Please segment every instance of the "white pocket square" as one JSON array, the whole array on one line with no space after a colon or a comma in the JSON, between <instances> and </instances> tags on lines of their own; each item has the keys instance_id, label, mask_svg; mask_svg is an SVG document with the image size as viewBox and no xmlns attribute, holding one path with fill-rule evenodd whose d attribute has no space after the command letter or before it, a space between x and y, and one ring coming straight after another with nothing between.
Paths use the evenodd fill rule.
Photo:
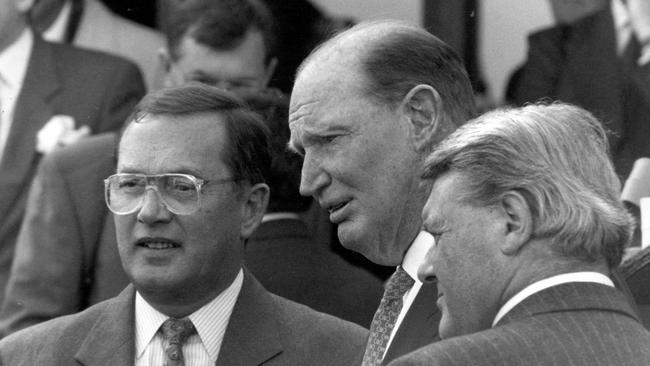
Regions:
<instances>
[{"instance_id":1,"label":"white pocket square","mask_svg":"<svg viewBox=\"0 0 650 366\"><path fill-rule=\"evenodd\" d=\"M84 137L89 135L90 131L89 127L84 125L75 130L74 127L75 123L73 117L65 115L55 115L39 130L36 137L37 141L36 148L37 152L45 154L50 152L59 147L65 146L75 142Z\"/></svg>"}]
</instances>

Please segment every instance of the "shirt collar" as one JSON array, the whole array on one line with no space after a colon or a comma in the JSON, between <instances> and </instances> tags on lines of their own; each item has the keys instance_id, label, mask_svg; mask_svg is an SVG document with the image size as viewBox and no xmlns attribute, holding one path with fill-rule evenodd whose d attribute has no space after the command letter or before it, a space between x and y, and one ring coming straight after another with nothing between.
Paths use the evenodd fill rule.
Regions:
<instances>
[{"instance_id":1,"label":"shirt collar","mask_svg":"<svg viewBox=\"0 0 650 366\"><path fill-rule=\"evenodd\" d=\"M410 246L405 255L402 264L403 269L419 284L422 282L418 279L418 270L422 263L425 261L426 255L434 244L434 237L429 233L424 231L420 231Z\"/></svg>"},{"instance_id":2,"label":"shirt collar","mask_svg":"<svg viewBox=\"0 0 650 366\"><path fill-rule=\"evenodd\" d=\"M216 362L228 322L243 284L243 269L238 274L230 286L211 301L193 313L188 316L196 329L199 336L211 359ZM147 345L152 341L163 322L169 318L151 306L139 293L136 293L135 308L136 336L136 358L141 357Z\"/></svg>"},{"instance_id":3,"label":"shirt collar","mask_svg":"<svg viewBox=\"0 0 650 366\"><path fill-rule=\"evenodd\" d=\"M299 214L291 212L272 212L274 213L270 213L264 214L264 215L262 219L262 223L266 223L266 222L279 220L286 219L291 219L300 220L301 218Z\"/></svg>"},{"instance_id":4,"label":"shirt collar","mask_svg":"<svg viewBox=\"0 0 650 366\"><path fill-rule=\"evenodd\" d=\"M532 295L548 288L562 284L572 282L586 282L597 283L613 287L614 285L610 278L598 272L574 272L572 273L567 273L554 276L535 282L522 290L505 303L498 312L492 324L493 327L511 310L517 305Z\"/></svg>"},{"instance_id":5,"label":"shirt collar","mask_svg":"<svg viewBox=\"0 0 650 366\"><path fill-rule=\"evenodd\" d=\"M16 40L4 50L0 52L0 80L5 87L9 87L13 90L20 90L26 73L34 42L34 35L30 29L26 28Z\"/></svg>"}]
</instances>

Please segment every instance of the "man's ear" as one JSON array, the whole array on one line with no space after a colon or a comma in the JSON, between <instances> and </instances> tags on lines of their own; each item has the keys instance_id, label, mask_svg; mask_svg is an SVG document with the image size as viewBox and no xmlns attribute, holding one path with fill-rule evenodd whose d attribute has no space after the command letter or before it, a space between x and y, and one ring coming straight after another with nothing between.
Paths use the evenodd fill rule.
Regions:
<instances>
[{"instance_id":1,"label":"man's ear","mask_svg":"<svg viewBox=\"0 0 650 366\"><path fill-rule=\"evenodd\" d=\"M505 239L501 245L501 252L505 255L514 255L518 253L526 243L530 241L533 231L533 220L529 205L525 198L518 191L507 191L501 198L499 202L499 207L502 211L504 222L503 230Z\"/></svg>"},{"instance_id":2,"label":"man's ear","mask_svg":"<svg viewBox=\"0 0 650 366\"><path fill-rule=\"evenodd\" d=\"M441 98L438 92L432 86L425 84L421 84L412 88L403 99L401 106L403 112L409 122L409 135L412 142L417 150L426 149L432 140L432 136L440 129L442 104Z\"/></svg>"},{"instance_id":3,"label":"man's ear","mask_svg":"<svg viewBox=\"0 0 650 366\"><path fill-rule=\"evenodd\" d=\"M262 88L266 88L274 74L277 67L278 61L277 57L273 57L268 63L266 67L263 83L261 86Z\"/></svg>"},{"instance_id":4,"label":"man's ear","mask_svg":"<svg viewBox=\"0 0 650 366\"><path fill-rule=\"evenodd\" d=\"M242 219L241 236L243 238L249 238L259 225L267 208L269 200L269 186L263 183L258 183L249 188L248 189L244 202Z\"/></svg>"}]
</instances>

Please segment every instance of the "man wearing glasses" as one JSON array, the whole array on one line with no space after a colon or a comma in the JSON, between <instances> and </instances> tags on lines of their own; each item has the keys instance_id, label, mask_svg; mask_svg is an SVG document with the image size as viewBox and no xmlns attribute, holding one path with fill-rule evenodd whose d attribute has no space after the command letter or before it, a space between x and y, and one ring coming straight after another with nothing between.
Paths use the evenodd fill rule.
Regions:
<instances>
[{"instance_id":1,"label":"man wearing glasses","mask_svg":"<svg viewBox=\"0 0 650 366\"><path fill-rule=\"evenodd\" d=\"M119 253L131 284L121 294L75 315L55 319L13 334L0 342L0 363L5 364L34 364L69 365L75 360L84 364L147 365L223 365L260 364L272 359L271 364L302 365L347 365L363 346L366 333L361 327L315 311L269 293L242 266L244 243L260 223L268 202L269 189L263 180L269 169L268 132L260 118L228 93L204 85L192 85L150 94L138 106L119 143L117 173L105 179L105 202L114 214Z\"/></svg>"}]
</instances>

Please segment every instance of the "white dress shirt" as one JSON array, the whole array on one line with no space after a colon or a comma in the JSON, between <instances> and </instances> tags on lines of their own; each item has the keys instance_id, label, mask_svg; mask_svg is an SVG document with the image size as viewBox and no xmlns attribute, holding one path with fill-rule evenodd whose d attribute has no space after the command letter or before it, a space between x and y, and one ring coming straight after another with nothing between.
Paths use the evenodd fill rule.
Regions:
<instances>
[{"instance_id":1,"label":"white dress shirt","mask_svg":"<svg viewBox=\"0 0 650 366\"><path fill-rule=\"evenodd\" d=\"M628 9L620 0L612 0L610 3L611 11L613 18L616 35L617 47L617 53L619 56L623 54L633 34L633 29ZM650 44L642 44L639 57L637 61L638 65L642 66L650 62Z\"/></svg>"},{"instance_id":2,"label":"white dress shirt","mask_svg":"<svg viewBox=\"0 0 650 366\"><path fill-rule=\"evenodd\" d=\"M10 45L0 52L0 158L1 161L13 120L16 103L22 89L33 46L34 37L30 29L26 28L19 37Z\"/></svg>"},{"instance_id":3,"label":"white dress shirt","mask_svg":"<svg viewBox=\"0 0 650 366\"><path fill-rule=\"evenodd\" d=\"M420 290L422 283L418 278L417 272L420 266L424 261L427 253L434 244L434 239L432 235L425 231L421 231L410 246L402 262L402 267L409 276L415 281L413 286L403 296L403 305L392 331L384 353L384 357L392 342L396 333Z\"/></svg>"},{"instance_id":4,"label":"white dress shirt","mask_svg":"<svg viewBox=\"0 0 650 366\"><path fill-rule=\"evenodd\" d=\"M575 282L585 282L602 284L608 286L615 287L610 278L598 272L574 272L572 273L567 273L554 276L538 281L528 286L516 294L505 303L498 312L492 324L492 326L496 325L508 312L527 298L534 294L551 287L566 283Z\"/></svg>"},{"instance_id":5,"label":"white dress shirt","mask_svg":"<svg viewBox=\"0 0 650 366\"><path fill-rule=\"evenodd\" d=\"M188 316L198 332L188 338L182 349L186 366L212 366L216 363L227 326L235 304L241 289L243 281L243 270L240 270L233 283L213 300ZM163 322L169 318L152 307L138 292L135 303L135 324L136 328L135 341L136 350L135 361L135 366L159 366L163 364L164 358L164 343L162 334L158 331Z\"/></svg>"},{"instance_id":6,"label":"white dress shirt","mask_svg":"<svg viewBox=\"0 0 650 366\"><path fill-rule=\"evenodd\" d=\"M68 1L66 0L63 5L57 17L47 30L45 30L42 34L43 39L52 42L62 42L64 38L71 14L72 8L72 1Z\"/></svg>"}]
</instances>

